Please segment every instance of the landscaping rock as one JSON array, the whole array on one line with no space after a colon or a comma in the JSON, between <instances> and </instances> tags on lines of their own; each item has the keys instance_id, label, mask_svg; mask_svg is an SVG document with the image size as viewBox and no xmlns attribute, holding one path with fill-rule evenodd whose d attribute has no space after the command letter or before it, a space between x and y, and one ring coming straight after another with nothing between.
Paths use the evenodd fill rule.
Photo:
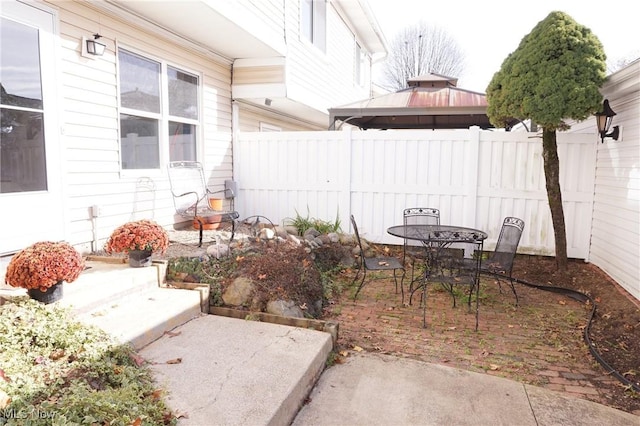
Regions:
<instances>
[{"instance_id":1,"label":"landscaping rock","mask_svg":"<svg viewBox=\"0 0 640 426\"><path fill-rule=\"evenodd\" d=\"M293 301L277 300L267 302L266 312L277 315L298 318L304 318L304 313L300 307Z\"/></svg>"},{"instance_id":2,"label":"landscaping rock","mask_svg":"<svg viewBox=\"0 0 640 426\"><path fill-rule=\"evenodd\" d=\"M252 295L254 291L254 284L249 278L243 277L238 277L230 284L223 294L222 298L225 304L232 306L246 306L250 303Z\"/></svg>"}]
</instances>

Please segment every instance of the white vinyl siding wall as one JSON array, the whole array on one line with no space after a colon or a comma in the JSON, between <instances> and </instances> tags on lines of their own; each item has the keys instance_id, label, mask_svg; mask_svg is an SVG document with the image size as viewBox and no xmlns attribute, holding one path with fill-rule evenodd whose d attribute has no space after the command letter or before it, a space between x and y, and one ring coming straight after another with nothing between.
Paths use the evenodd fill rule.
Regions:
<instances>
[{"instance_id":1,"label":"white vinyl siding wall","mask_svg":"<svg viewBox=\"0 0 640 426\"><path fill-rule=\"evenodd\" d=\"M355 84L354 76L355 44L354 35L334 8L331 2L327 2L326 19L326 52L322 52L305 39L300 32L300 0L286 0L286 36L288 48L286 72L287 92L288 97L324 112L329 108L369 97L368 83L363 86Z\"/></svg>"},{"instance_id":2,"label":"white vinyl siding wall","mask_svg":"<svg viewBox=\"0 0 640 426\"><path fill-rule=\"evenodd\" d=\"M297 131L320 130L326 129L310 125L302 122L298 119L293 118L289 119L278 114L255 107L250 105L238 103L240 111L239 118L239 130L245 132L255 132L260 131L260 123L265 123L279 128L283 131Z\"/></svg>"},{"instance_id":3,"label":"white vinyl siding wall","mask_svg":"<svg viewBox=\"0 0 640 426\"><path fill-rule=\"evenodd\" d=\"M199 159L211 170L210 183L222 187L224 180L232 177L231 111L230 90L231 75L229 64L223 64L193 51L188 44L179 45L135 27L121 19L104 14L74 2L51 2L52 7L59 9L62 63L61 102L64 125L60 136L65 150L64 172L69 226L68 239L79 246L88 247L94 238L90 210L93 205L100 206L100 217L96 218L99 249L113 229L131 219L150 218L166 226L174 224L174 206L170 195L165 164L161 164L161 168L144 176L121 172L118 112L116 46L121 45L152 57L160 58L170 64L200 73L202 80L202 125L199 130ZM108 45L104 56L94 59L80 57L80 44L83 36L88 37L97 32L104 36L101 40Z\"/></svg>"},{"instance_id":4,"label":"white vinyl siding wall","mask_svg":"<svg viewBox=\"0 0 640 426\"><path fill-rule=\"evenodd\" d=\"M640 60L636 60L632 65L610 76L602 89L603 96L608 99L616 115L613 120L613 126L621 126L622 136L618 142L608 138L602 144L599 139L594 143L597 147L595 175L593 219L591 230L591 240L589 260L608 274L631 294L640 300ZM595 119L583 122L589 126L588 131L595 133Z\"/></svg>"}]
</instances>

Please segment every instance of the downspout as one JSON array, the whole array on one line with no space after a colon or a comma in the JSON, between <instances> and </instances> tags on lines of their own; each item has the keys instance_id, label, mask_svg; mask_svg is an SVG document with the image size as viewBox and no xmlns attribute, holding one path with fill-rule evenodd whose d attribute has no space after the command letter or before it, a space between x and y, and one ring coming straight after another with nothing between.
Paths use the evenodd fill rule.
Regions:
<instances>
[{"instance_id":1,"label":"downspout","mask_svg":"<svg viewBox=\"0 0 640 426\"><path fill-rule=\"evenodd\" d=\"M230 87L231 97L231 123L232 145L232 179L237 181L237 175L236 171L239 166L239 162L236 154L238 151L237 144L238 146L238 139L240 130L239 123L239 106L235 100L233 91L234 75L234 63L232 63L230 71L231 75L231 83Z\"/></svg>"}]
</instances>

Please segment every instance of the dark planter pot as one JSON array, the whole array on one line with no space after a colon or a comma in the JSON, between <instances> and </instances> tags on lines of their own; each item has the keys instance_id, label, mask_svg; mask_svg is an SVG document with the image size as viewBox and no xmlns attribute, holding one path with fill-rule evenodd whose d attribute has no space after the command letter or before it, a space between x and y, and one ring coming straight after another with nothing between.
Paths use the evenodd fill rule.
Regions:
<instances>
[{"instance_id":1,"label":"dark planter pot","mask_svg":"<svg viewBox=\"0 0 640 426\"><path fill-rule=\"evenodd\" d=\"M38 289L28 289L27 293L31 298L40 302L44 304L49 304L55 302L59 300L63 297L63 281L61 281L48 288L45 292Z\"/></svg>"},{"instance_id":2,"label":"dark planter pot","mask_svg":"<svg viewBox=\"0 0 640 426\"><path fill-rule=\"evenodd\" d=\"M151 262L152 251L138 250L133 250L129 252L129 265L132 267L146 267L151 265L152 261Z\"/></svg>"}]
</instances>

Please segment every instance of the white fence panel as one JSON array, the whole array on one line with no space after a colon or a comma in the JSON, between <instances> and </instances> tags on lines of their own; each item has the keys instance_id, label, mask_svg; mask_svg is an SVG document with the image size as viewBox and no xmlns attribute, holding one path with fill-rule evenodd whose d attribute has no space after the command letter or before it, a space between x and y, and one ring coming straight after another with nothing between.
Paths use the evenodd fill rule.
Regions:
<instances>
[{"instance_id":1,"label":"white fence panel","mask_svg":"<svg viewBox=\"0 0 640 426\"><path fill-rule=\"evenodd\" d=\"M348 182L348 159L345 154L348 143L344 142L345 135L341 132L250 132L241 134L240 140L234 147L234 154L240 158L235 169L235 177L239 185L239 193L236 202L236 207L243 217L262 215L279 224L289 218L294 218L298 215L334 221L342 203L348 216L348 192L343 185Z\"/></svg>"},{"instance_id":2,"label":"white fence panel","mask_svg":"<svg viewBox=\"0 0 640 426\"><path fill-rule=\"evenodd\" d=\"M411 130L378 132L284 132L240 133L233 151L239 160L235 175L240 190L236 204L242 216L262 215L279 224L298 215L333 222L338 216L345 231L349 231L349 215L354 214L364 237L375 242L399 244L398 239L385 233L388 227L402 222L402 208L419 206L440 208L442 223L475 227L489 232L486 248L494 247L504 216L520 216L526 223L520 249L522 253L552 255L554 251L554 235L546 193L540 136L534 134L483 131L473 129L450 131ZM569 257L587 258L593 199L593 170L595 162L595 150L592 139L583 135L560 134L558 143Z\"/></svg>"}]
</instances>

